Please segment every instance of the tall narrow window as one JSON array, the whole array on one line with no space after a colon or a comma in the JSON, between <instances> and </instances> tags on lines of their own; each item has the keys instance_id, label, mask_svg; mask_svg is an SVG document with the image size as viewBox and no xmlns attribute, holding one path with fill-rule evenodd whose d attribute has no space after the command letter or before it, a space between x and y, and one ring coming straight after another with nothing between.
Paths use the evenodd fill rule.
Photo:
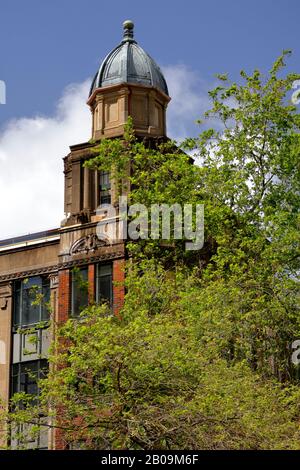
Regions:
<instances>
[{"instance_id":1,"label":"tall narrow window","mask_svg":"<svg viewBox=\"0 0 300 470\"><path fill-rule=\"evenodd\" d=\"M111 202L111 188L110 173L106 171L100 171L99 179L100 187L100 205L105 204L110 204Z\"/></svg>"},{"instance_id":2,"label":"tall narrow window","mask_svg":"<svg viewBox=\"0 0 300 470\"><path fill-rule=\"evenodd\" d=\"M80 315L81 311L88 305L88 267L83 267L85 268L75 269L72 273L72 316L76 316Z\"/></svg>"},{"instance_id":3,"label":"tall narrow window","mask_svg":"<svg viewBox=\"0 0 300 470\"><path fill-rule=\"evenodd\" d=\"M112 291L112 264L103 264L105 265L98 264L96 268L96 299L97 303L105 302L109 303L110 307L112 307L113 292Z\"/></svg>"},{"instance_id":4,"label":"tall narrow window","mask_svg":"<svg viewBox=\"0 0 300 470\"><path fill-rule=\"evenodd\" d=\"M48 303L50 299L50 282L48 278L39 276L35 276L30 278L15 282L13 296L14 308L12 330L12 354L11 377L11 395L20 392L32 395L38 398L38 380L46 375L48 368L48 363L47 358L50 340L50 336L47 319L49 320L50 311ZM30 426L23 425L12 429L11 439L12 447L37 448L47 448L47 428L43 428L34 439L30 436Z\"/></svg>"}]
</instances>

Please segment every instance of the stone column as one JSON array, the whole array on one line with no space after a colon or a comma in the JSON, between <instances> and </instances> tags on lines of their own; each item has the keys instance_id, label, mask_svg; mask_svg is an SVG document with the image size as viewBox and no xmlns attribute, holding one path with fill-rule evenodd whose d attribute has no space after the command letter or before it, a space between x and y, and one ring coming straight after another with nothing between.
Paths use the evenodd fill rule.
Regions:
<instances>
[{"instance_id":1,"label":"stone column","mask_svg":"<svg viewBox=\"0 0 300 470\"><path fill-rule=\"evenodd\" d=\"M72 164L72 213L75 214L79 213L82 208L81 207L81 190L82 192L81 183L81 170L80 161L77 161Z\"/></svg>"},{"instance_id":2,"label":"stone column","mask_svg":"<svg viewBox=\"0 0 300 470\"><path fill-rule=\"evenodd\" d=\"M95 185L94 183L94 197L95 205L95 209L96 211L100 203L100 196L99 191L100 193L99 184L99 173L96 169L95 171L94 176Z\"/></svg>"},{"instance_id":3,"label":"stone column","mask_svg":"<svg viewBox=\"0 0 300 470\"><path fill-rule=\"evenodd\" d=\"M89 210L90 208L90 171L88 168L84 168L84 181L83 188L84 192L83 197L83 209L85 210Z\"/></svg>"}]
</instances>

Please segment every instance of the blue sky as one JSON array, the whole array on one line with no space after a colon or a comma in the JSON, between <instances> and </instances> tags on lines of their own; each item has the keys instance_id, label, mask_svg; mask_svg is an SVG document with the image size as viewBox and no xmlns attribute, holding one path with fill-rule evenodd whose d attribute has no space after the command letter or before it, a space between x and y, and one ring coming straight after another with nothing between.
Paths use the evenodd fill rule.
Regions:
<instances>
[{"instance_id":1,"label":"blue sky","mask_svg":"<svg viewBox=\"0 0 300 470\"><path fill-rule=\"evenodd\" d=\"M150 0L107 1L93 0L0 0L0 79L5 81L7 89L7 103L0 106L0 214L5 223L0 226L0 238L58 226L63 216L63 195L62 158L68 151L68 146L90 138L90 114L85 104L90 81L104 56L121 41L122 23L127 18L135 22L135 36L138 42L162 67L167 79L172 100L169 109L168 125L170 137L180 138L196 130L193 123L208 106L207 90L215 85L214 74L227 72L236 81L241 68L250 71L256 68L267 71L283 49L292 49L293 53L288 62L288 70L300 72L300 36L299 32L300 2L296 0L205 0ZM43 184L45 172L48 178L48 188Z\"/></svg>"},{"instance_id":2,"label":"blue sky","mask_svg":"<svg viewBox=\"0 0 300 470\"><path fill-rule=\"evenodd\" d=\"M94 73L101 59L121 39L121 22L128 17L135 22L136 39L153 56L160 65L185 64L208 83L216 72L228 72L236 79L241 68L249 70L255 67L266 69L283 48L291 48L295 52L289 61L289 66L295 70L300 66L300 37L299 30L300 2L296 0L209 0L188 0L184 1L172 0L131 1L71 0L1 0L0 5L0 79L5 80L7 85L7 105L0 108L0 124L4 123L7 119L37 113L51 113L65 86L72 82L80 82Z\"/></svg>"}]
</instances>

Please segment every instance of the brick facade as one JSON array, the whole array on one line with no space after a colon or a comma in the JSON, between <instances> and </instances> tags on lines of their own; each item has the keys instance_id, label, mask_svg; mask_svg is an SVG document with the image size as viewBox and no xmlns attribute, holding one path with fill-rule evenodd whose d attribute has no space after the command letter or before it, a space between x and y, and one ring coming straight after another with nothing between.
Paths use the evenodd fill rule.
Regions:
<instances>
[{"instance_id":1,"label":"brick facade","mask_svg":"<svg viewBox=\"0 0 300 470\"><path fill-rule=\"evenodd\" d=\"M67 321L70 315L71 301L71 275L70 270L63 270L59 272L58 299L58 308L56 321L59 324L63 323Z\"/></svg>"},{"instance_id":2,"label":"brick facade","mask_svg":"<svg viewBox=\"0 0 300 470\"><path fill-rule=\"evenodd\" d=\"M89 304L90 304L94 303L95 299L95 264L90 264L88 267L88 294Z\"/></svg>"}]
</instances>

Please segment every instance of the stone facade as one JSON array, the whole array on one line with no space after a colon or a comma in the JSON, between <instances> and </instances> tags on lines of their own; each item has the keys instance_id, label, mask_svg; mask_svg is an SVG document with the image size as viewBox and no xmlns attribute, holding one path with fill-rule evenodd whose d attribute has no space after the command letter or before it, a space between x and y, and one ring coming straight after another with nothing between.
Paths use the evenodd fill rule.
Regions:
<instances>
[{"instance_id":1,"label":"stone facade","mask_svg":"<svg viewBox=\"0 0 300 470\"><path fill-rule=\"evenodd\" d=\"M93 116L93 123L92 134L94 139L100 139L104 137L114 137L121 136L124 131L124 125L130 115L132 117L135 129L137 135L145 136L146 135L161 136L166 134L166 108L170 98L161 91L155 88L150 88L136 84L120 84L106 87L104 92L98 93L97 88L90 97L88 103L90 105Z\"/></svg>"}]
</instances>

